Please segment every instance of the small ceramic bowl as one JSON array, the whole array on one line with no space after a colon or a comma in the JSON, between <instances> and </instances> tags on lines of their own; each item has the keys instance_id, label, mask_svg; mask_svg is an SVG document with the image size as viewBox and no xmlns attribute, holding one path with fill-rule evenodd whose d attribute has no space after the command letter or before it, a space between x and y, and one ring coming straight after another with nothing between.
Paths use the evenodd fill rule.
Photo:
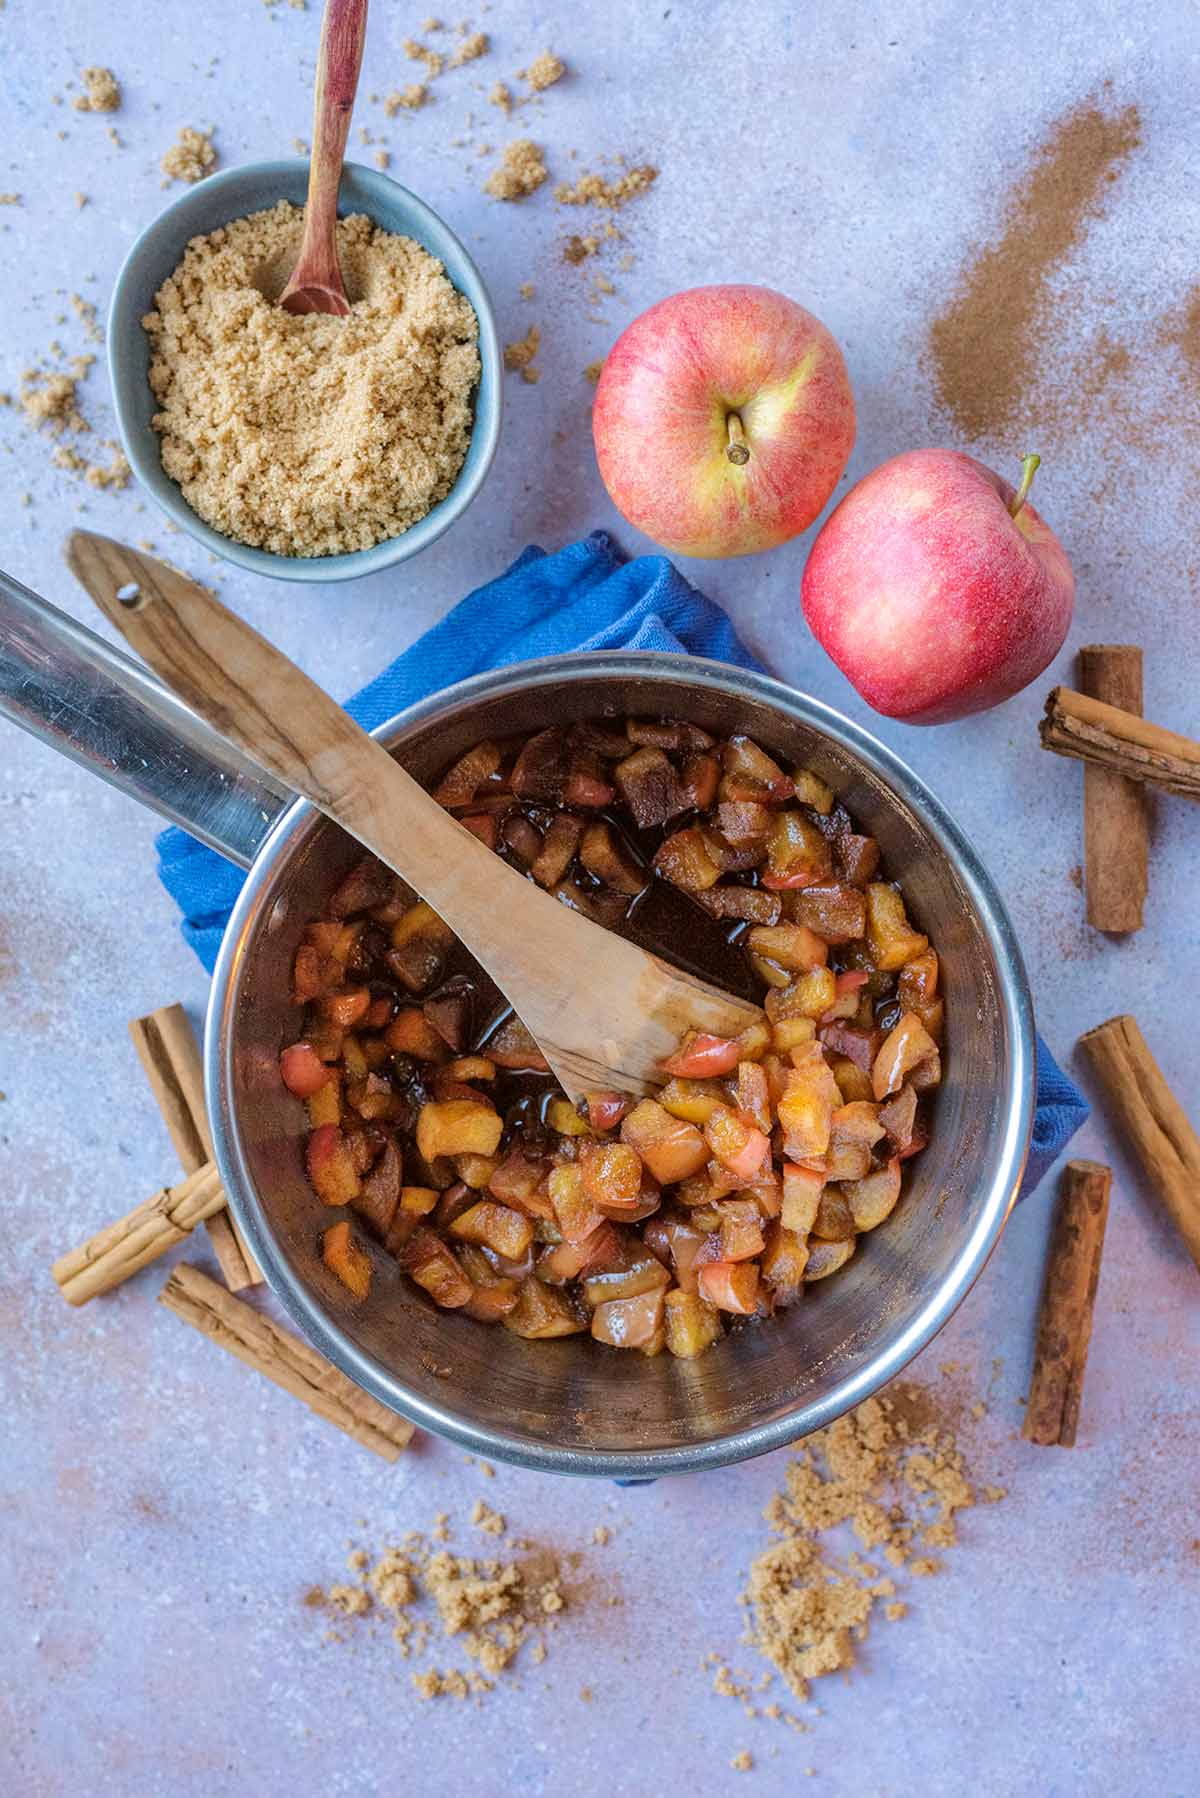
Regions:
<instances>
[{"instance_id":1,"label":"small ceramic bowl","mask_svg":"<svg viewBox=\"0 0 1200 1798\"><path fill-rule=\"evenodd\" d=\"M284 199L301 206L306 201L308 160L291 159L249 165L207 177L167 208L138 236L121 269L113 293L108 320L108 360L117 420L123 447L135 474L169 516L216 555L264 576L307 582L345 580L372 573L412 557L442 535L460 516L482 485L498 444L502 405L502 363L494 317L483 279L463 244L425 203L386 175L349 162L344 166L339 199L339 214L364 213L388 231L412 237L443 263L449 280L470 302L478 318L481 373L474 401L474 425L466 458L450 493L404 533L363 550L325 557L286 557L246 545L213 529L196 514L161 465L160 440L150 421L157 407L149 383L150 344L141 323L162 283L178 265L189 240Z\"/></svg>"}]
</instances>

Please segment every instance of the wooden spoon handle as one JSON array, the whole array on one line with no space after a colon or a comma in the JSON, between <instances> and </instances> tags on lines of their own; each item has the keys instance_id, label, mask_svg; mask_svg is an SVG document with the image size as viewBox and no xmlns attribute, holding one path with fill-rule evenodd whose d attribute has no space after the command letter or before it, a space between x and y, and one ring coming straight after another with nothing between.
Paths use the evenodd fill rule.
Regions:
<instances>
[{"instance_id":1,"label":"wooden spoon handle","mask_svg":"<svg viewBox=\"0 0 1200 1798\"><path fill-rule=\"evenodd\" d=\"M644 1091L686 1027L733 1034L761 1015L758 1009L673 968L566 907L507 865L462 827L321 689L211 594L165 564L104 537L76 531L68 541L67 560L73 572L122 634L175 692L249 756L307 798L412 885L465 943L517 1009L571 1096L602 1089Z\"/></svg>"},{"instance_id":2,"label":"wooden spoon handle","mask_svg":"<svg viewBox=\"0 0 1200 1798\"><path fill-rule=\"evenodd\" d=\"M286 304L290 295L307 293L308 303L293 309L348 311L336 246L337 206L342 167L361 66L369 0L327 0L323 19L314 96L313 133L304 232L298 263L281 300ZM315 295L323 291L342 297L343 304L332 308L313 303Z\"/></svg>"}]
</instances>

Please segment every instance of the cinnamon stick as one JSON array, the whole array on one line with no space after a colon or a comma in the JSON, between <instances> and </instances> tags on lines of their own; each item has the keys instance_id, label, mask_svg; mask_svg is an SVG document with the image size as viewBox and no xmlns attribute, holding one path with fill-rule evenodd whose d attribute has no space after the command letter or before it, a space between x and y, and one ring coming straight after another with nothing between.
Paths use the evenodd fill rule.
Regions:
<instances>
[{"instance_id":1,"label":"cinnamon stick","mask_svg":"<svg viewBox=\"0 0 1200 1798\"><path fill-rule=\"evenodd\" d=\"M1190 799L1200 800L1200 743L1138 717L1135 713L1064 687L1056 687L1049 693L1039 731L1042 746L1054 752L1115 770L1127 779L1148 782Z\"/></svg>"},{"instance_id":2,"label":"cinnamon stick","mask_svg":"<svg viewBox=\"0 0 1200 1798\"><path fill-rule=\"evenodd\" d=\"M1172 1217L1196 1265L1200 1269L1200 1140L1152 1055L1135 1019L1127 1014L1112 1018L1079 1039L1103 1088L1110 1109L1127 1136L1145 1172Z\"/></svg>"},{"instance_id":3,"label":"cinnamon stick","mask_svg":"<svg viewBox=\"0 0 1200 1798\"><path fill-rule=\"evenodd\" d=\"M1022 1431L1025 1439L1040 1445L1074 1446L1075 1442L1109 1205L1111 1170L1100 1163L1081 1160L1068 1163L1063 1174L1051 1241L1036 1338L1033 1375Z\"/></svg>"},{"instance_id":4,"label":"cinnamon stick","mask_svg":"<svg viewBox=\"0 0 1200 1798\"><path fill-rule=\"evenodd\" d=\"M175 1003L129 1023L130 1034L185 1172L190 1174L212 1159L212 1145L206 1111L202 1063L197 1038L181 1005ZM226 1283L233 1292L262 1281L262 1275L227 1211L217 1211L207 1222L209 1238Z\"/></svg>"},{"instance_id":5,"label":"cinnamon stick","mask_svg":"<svg viewBox=\"0 0 1200 1798\"><path fill-rule=\"evenodd\" d=\"M1084 768L1085 890L1088 922L1098 930L1126 934L1141 929L1148 882L1148 796L1144 782L1132 780L1112 768L1089 763ZM1143 706L1143 656L1137 645L1085 645L1079 652L1080 687L1085 695L1141 717Z\"/></svg>"},{"instance_id":6,"label":"cinnamon stick","mask_svg":"<svg viewBox=\"0 0 1200 1798\"><path fill-rule=\"evenodd\" d=\"M78 1306L113 1288L187 1236L196 1225L219 1214L226 1202L217 1169L209 1162L176 1186L165 1188L55 1262L51 1271L68 1303Z\"/></svg>"},{"instance_id":7,"label":"cinnamon stick","mask_svg":"<svg viewBox=\"0 0 1200 1798\"><path fill-rule=\"evenodd\" d=\"M160 1294L160 1303L275 1384L303 1401L310 1409L386 1460L394 1462L412 1438L413 1426L361 1390L301 1339L264 1316L191 1265L179 1263Z\"/></svg>"}]
</instances>

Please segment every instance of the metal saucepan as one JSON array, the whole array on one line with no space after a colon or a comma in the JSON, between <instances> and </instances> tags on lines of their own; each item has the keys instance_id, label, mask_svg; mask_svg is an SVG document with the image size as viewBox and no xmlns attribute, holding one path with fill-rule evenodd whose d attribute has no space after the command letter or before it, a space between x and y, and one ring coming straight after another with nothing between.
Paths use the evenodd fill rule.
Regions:
<instances>
[{"instance_id":1,"label":"metal saucepan","mask_svg":"<svg viewBox=\"0 0 1200 1798\"><path fill-rule=\"evenodd\" d=\"M721 734L743 729L785 762L811 764L880 843L891 874L902 882L911 911L939 949L947 998L947 1065L929 1148L910 1165L906 1198L848 1266L774 1321L740 1329L695 1362L617 1353L581 1337L533 1343L436 1308L381 1255L367 1304L357 1308L318 1258L324 1214L303 1173L304 1112L278 1079L277 1053L297 1032L289 972L299 935L360 851L310 806L274 788L132 661L0 574L0 711L249 868L213 977L206 1041L208 1100L216 1155L233 1210L274 1291L308 1338L335 1364L387 1405L477 1453L551 1471L632 1478L718 1466L786 1444L827 1423L884 1385L942 1327L982 1269L1016 1197L1031 1128L1036 1090L1032 1006L1020 954L1000 899L971 846L930 792L892 753L850 721L779 682L711 662L644 652L586 653L519 665L474 678L418 704L374 733L425 781L479 738L623 712L684 717Z\"/></svg>"}]
</instances>

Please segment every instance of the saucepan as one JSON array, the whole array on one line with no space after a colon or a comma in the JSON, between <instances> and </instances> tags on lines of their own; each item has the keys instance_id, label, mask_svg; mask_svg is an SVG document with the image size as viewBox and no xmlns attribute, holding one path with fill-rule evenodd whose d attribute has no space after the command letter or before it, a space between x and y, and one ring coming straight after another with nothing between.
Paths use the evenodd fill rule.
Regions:
<instances>
[{"instance_id":1,"label":"saucepan","mask_svg":"<svg viewBox=\"0 0 1200 1798\"><path fill-rule=\"evenodd\" d=\"M972 847L937 799L891 751L834 710L771 678L684 656L620 651L552 657L477 676L416 704L374 733L420 781L433 777L477 739L623 713L682 717L721 735L744 730L782 761L812 766L879 843L914 917L938 947L948 1008L945 1070L929 1148L912 1162L906 1198L849 1265L776 1319L739 1328L696 1361L618 1353L581 1336L537 1343L435 1308L401 1271L378 1267L367 1304L357 1307L319 1260L322 1208L304 1177L304 1110L281 1086L276 1059L297 1031L289 971L302 931L361 851L309 805L268 783L142 668L8 578L0 575L0 711L174 820L248 870L215 971L205 1037L207 1093L216 1157L232 1209L274 1292L305 1335L338 1367L392 1409L480 1454L548 1471L635 1479L718 1466L770 1450L822 1427L883 1386L938 1332L976 1279L1001 1232L1019 1187L1035 1109L1033 1008L1018 947L1000 899Z\"/></svg>"}]
</instances>

